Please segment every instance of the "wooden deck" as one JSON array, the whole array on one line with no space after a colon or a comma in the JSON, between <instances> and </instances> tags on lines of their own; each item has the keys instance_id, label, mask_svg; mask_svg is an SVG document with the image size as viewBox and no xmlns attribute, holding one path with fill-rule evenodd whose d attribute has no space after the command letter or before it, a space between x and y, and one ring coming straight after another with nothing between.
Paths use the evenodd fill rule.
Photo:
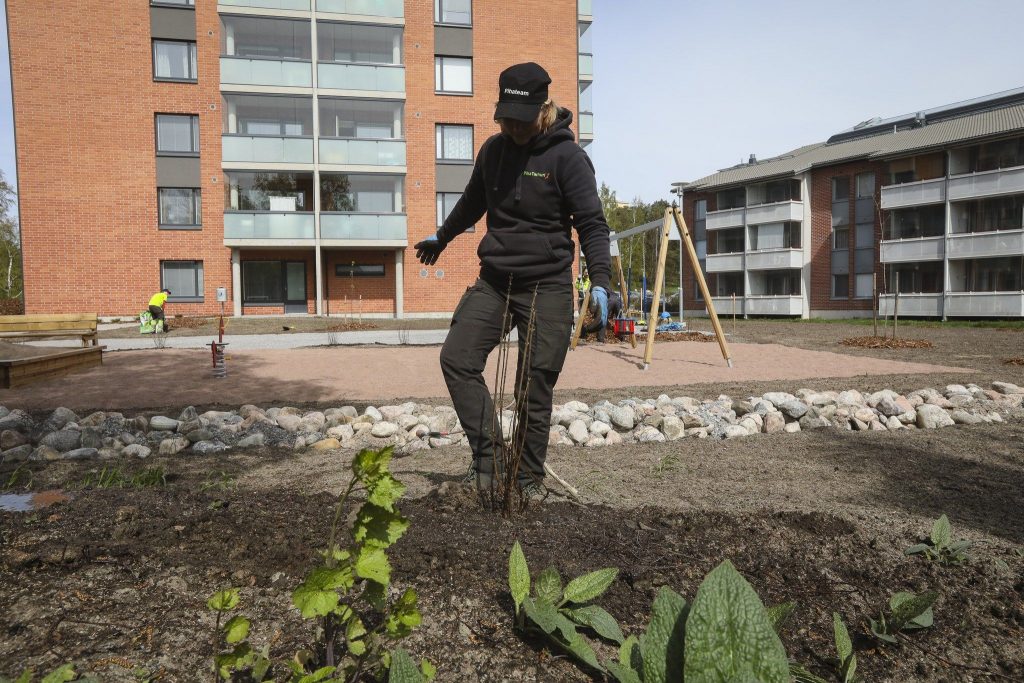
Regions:
<instances>
[{"instance_id":1,"label":"wooden deck","mask_svg":"<svg viewBox=\"0 0 1024 683\"><path fill-rule=\"evenodd\" d=\"M0 388L15 388L59 377L102 364L102 353L106 346L90 346L90 347L71 349L55 349L52 353L31 357L6 360L0 359Z\"/></svg>"}]
</instances>

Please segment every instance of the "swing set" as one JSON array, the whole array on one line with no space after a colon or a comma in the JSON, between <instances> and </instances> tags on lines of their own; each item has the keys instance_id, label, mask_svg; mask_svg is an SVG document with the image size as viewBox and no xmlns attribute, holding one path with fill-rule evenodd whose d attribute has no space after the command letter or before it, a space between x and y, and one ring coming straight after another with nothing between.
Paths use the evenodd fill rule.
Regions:
<instances>
[{"instance_id":1,"label":"swing set","mask_svg":"<svg viewBox=\"0 0 1024 683\"><path fill-rule=\"evenodd\" d=\"M613 331L619 339L629 338L633 348L637 346L635 333L637 324L646 322L647 331L643 370L647 370L652 360L654 343L659 319L658 312L665 281L665 269L673 225L675 227L681 244L685 249L705 302L721 352L729 368L733 367L731 355L708 289L689 230L677 206L673 205L666 209L664 218L611 235L612 266L617 277L624 308L624 317L613 320ZM638 320L630 314L644 315L643 306L647 291L646 268L646 243L641 254L643 267L641 299L636 309L629 307L629 293L617 242L660 228L661 234L653 294L646 321ZM582 331L584 314L589 308L590 292L586 290L570 347L575 350ZM632 276L632 263L635 249L631 249L628 270ZM662 315L667 317L667 302L662 304ZM683 304L681 281L680 282L680 311Z\"/></svg>"}]
</instances>

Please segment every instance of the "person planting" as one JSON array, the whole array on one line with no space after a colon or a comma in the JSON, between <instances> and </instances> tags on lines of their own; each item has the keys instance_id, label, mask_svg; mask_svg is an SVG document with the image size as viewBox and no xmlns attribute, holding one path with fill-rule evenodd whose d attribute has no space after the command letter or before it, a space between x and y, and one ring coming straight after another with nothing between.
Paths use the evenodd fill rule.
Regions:
<instances>
[{"instance_id":1,"label":"person planting","mask_svg":"<svg viewBox=\"0 0 1024 683\"><path fill-rule=\"evenodd\" d=\"M574 225L588 264L592 291L602 325L606 324L610 273L609 231L598 195L593 165L571 132L572 114L549 99L550 77L540 65L530 62L509 67L499 75L499 97L493 117L502 130L483 143L468 184L460 200L437 233L415 245L417 258L424 264L433 265L450 242L486 215L487 231L478 248L481 274L456 305L449 333L440 354L441 367L457 413L473 451L471 473L479 488L490 488L494 476L495 442L502 435L493 433L495 407L482 375L488 355L497 347L506 330L505 308L518 331L520 364L528 356L530 367L517 371L516 397L521 398L526 388L520 419L527 428L517 483L529 497L542 494L553 390L565 359L574 315L572 268L575 252L571 231ZM535 316L531 349L526 347L532 311Z\"/></svg>"},{"instance_id":2,"label":"person planting","mask_svg":"<svg viewBox=\"0 0 1024 683\"><path fill-rule=\"evenodd\" d=\"M151 297L148 304L148 310L154 322L154 332L158 330L161 325L165 333L169 331L166 320L164 309L168 298L171 294L171 290L165 288Z\"/></svg>"}]
</instances>

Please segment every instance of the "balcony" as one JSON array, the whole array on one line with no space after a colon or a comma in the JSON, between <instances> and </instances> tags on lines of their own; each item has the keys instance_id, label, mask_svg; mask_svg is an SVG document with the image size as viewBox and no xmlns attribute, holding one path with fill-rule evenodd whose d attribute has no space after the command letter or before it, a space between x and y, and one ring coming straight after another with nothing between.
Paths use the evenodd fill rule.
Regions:
<instances>
[{"instance_id":1,"label":"balcony","mask_svg":"<svg viewBox=\"0 0 1024 683\"><path fill-rule=\"evenodd\" d=\"M593 68L593 56L589 54L579 54L578 62L579 80L593 80L594 69Z\"/></svg>"},{"instance_id":2,"label":"balcony","mask_svg":"<svg viewBox=\"0 0 1024 683\"><path fill-rule=\"evenodd\" d=\"M768 223L802 221L804 216L803 203L798 201L786 201L783 202L747 207L746 212L746 221L748 225L756 225Z\"/></svg>"},{"instance_id":3,"label":"balcony","mask_svg":"<svg viewBox=\"0 0 1024 683\"><path fill-rule=\"evenodd\" d=\"M407 242L407 216L403 214L357 213L321 213L320 228L321 240L326 243L333 241L349 242L353 241L390 242Z\"/></svg>"},{"instance_id":4,"label":"balcony","mask_svg":"<svg viewBox=\"0 0 1024 683\"><path fill-rule=\"evenodd\" d=\"M706 265L705 270L709 273L741 271L744 269L744 257L743 253L726 254L708 255L706 258Z\"/></svg>"},{"instance_id":5,"label":"balcony","mask_svg":"<svg viewBox=\"0 0 1024 683\"><path fill-rule=\"evenodd\" d=\"M404 18L404 0L316 0L316 8L318 12L324 12L353 15L392 18Z\"/></svg>"},{"instance_id":6,"label":"balcony","mask_svg":"<svg viewBox=\"0 0 1024 683\"><path fill-rule=\"evenodd\" d=\"M266 9L274 9L300 11L310 11L311 7L311 0L217 0L217 4L222 7L236 7Z\"/></svg>"},{"instance_id":7,"label":"balcony","mask_svg":"<svg viewBox=\"0 0 1024 683\"><path fill-rule=\"evenodd\" d=\"M801 249L773 249L771 250L761 250L748 252L746 258L746 266L748 270L769 270L802 268L804 264L803 253Z\"/></svg>"},{"instance_id":8,"label":"balcony","mask_svg":"<svg viewBox=\"0 0 1024 683\"><path fill-rule=\"evenodd\" d=\"M578 0L578 15L583 16L592 16L592 0Z\"/></svg>"},{"instance_id":9,"label":"balcony","mask_svg":"<svg viewBox=\"0 0 1024 683\"><path fill-rule=\"evenodd\" d=\"M591 113L581 113L579 115L579 133L582 135L593 136L594 132L594 115Z\"/></svg>"},{"instance_id":10,"label":"balcony","mask_svg":"<svg viewBox=\"0 0 1024 683\"><path fill-rule=\"evenodd\" d=\"M397 140L326 139L322 137L319 142L319 163L323 165L334 165L381 166L390 168L406 166L406 142Z\"/></svg>"},{"instance_id":11,"label":"balcony","mask_svg":"<svg viewBox=\"0 0 1024 683\"><path fill-rule=\"evenodd\" d=\"M282 242L290 241L315 240L314 213L282 212L237 212L225 211L224 216L224 237L225 245L232 246L236 243L243 246L252 241L273 243L278 240Z\"/></svg>"},{"instance_id":12,"label":"balcony","mask_svg":"<svg viewBox=\"0 0 1024 683\"><path fill-rule=\"evenodd\" d=\"M951 292L946 295L947 299L946 315L971 317L978 316L1009 317L1017 317L1024 316L1024 292ZM900 308L903 309L903 298L901 294Z\"/></svg>"},{"instance_id":13,"label":"balcony","mask_svg":"<svg viewBox=\"0 0 1024 683\"><path fill-rule=\"evenodd\" d=\"M948 255L950 259L977 258L1024 255L1024 230L1006 230L981 233L951 234L948 239L947 246Z\"/></svg>"},{"instance_id":14,"label":"balcony","mask_svg":"<svg viewBox=\"0 0 1024 683\"><path fill-rule=\"evenodd\" d=\"M762 295L760 296L747 296L745 304L745 314L752 315L787 316L803 315L803 304L801 296L772 296Z\"/></svg>"},{"instance_id":15,"label":"balcony","mask_svg":"<svg viewBox=\"0 0 1024 683\"><path fill-rule=\"evenodd\" d=\"M222 162L286 164L313 164L313 142L312 138L230 135L222 135Z\"/></svg>"},{"instance_id":16,"label":"balcony","mask_svg":"<svg viewBox=\"0 0 1024 683\"><path fill-rule=\"evenodd\" d=\"M318 87L322 89L334 89L338 90L402 94L405 90L405 68L401 65L379 65L340 63L328 63L320 62L318 66Z\"/></svg>"},{"instance_id":17,"label":"balcony","mask_svg":"<svg viewBox=\"0 0 1024 683\"><path fill-rule=\"evenodd\" d=\"M742 227L744 223L745 208L738 208L709 212L706 215L706 229L710 230L734 227Z\"/></svg>"},{"instance_id":18,"label":"balcony","mask_svg":"<svg viewBox=\"0 0 1024 683\"><path fill-rule=\"evenodd\" d=\"M310 88L312 84L312 73L311 62L302 60L280 60L244 57L220 57L220 72L221 86L261 86Z\"/></svg>"},{"instance_id":19,"label":"balcony","mask_svg":"<svg viewBox=\"0 0 1024 683\"><path fill-rule=\"evenodd\" d=\"M932 237L907 239L903 240L883 240L880 244L880 262L885 263L941 260L944 256L944 236Z\"/></svg>"},{"instance_id":20,"label":"balcony","mask_svg":"<svg viewBox=\"0 0 1024 683\"><path fill-rule=\"evenodd\" d=\"M881 191L881 208L886 210L921 205L940 203L945 202L945 178L933 179L888 186L883 187Z\"/></svg>"},{"instance_id":21,"label":"balcony","mask_svg":"<svg viewBox=\"0 0 1024 683\"><path fill-rule=\"evenodd\" d=\"M995 195L1017 193L1024 193L1024 166L955 176L949 179L949 201L955 201Z\"/></svg>"},{"instance_id":22,"label":"balcony","mask_svg":"<svg viewBox=\"0 0 1024 683\"><path fill-rule=\"evenodd\" d=\"M732 296L716 296L711 299L718 316L745 315L745 298L741 295L737 295L734 300Z\"/></svg>"},{"instance_id":23,"label":"balcony","mask_svg":"<svg viewBox=\"0 0 1024 683\"><path fill-rule=\"evenodd\" d=\"M898 312L899 316L920 317L940 317L942 313L942 293L901 293L899 297ZM884 294L879 296L879 314L884 316L893 315L895 310L895 294Z\"/></svg>"}]
</instances>

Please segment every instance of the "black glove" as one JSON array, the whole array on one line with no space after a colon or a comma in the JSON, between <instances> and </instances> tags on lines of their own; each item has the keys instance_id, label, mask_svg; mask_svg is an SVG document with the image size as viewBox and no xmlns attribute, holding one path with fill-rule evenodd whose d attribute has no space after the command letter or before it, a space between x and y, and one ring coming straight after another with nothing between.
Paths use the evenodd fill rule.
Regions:
<instances>
[{"instance_id":1,"label":"black glove","mask_svg":"<svg viewBox=\"0 0 1024 683\"><path fill-rule=\"evenodd\" d=\"M441 253L445 248L446 244L438 239L436 234L415 244L416 256L422 264L430 266L436 262Z\"/></svg>"}]
</instances>

